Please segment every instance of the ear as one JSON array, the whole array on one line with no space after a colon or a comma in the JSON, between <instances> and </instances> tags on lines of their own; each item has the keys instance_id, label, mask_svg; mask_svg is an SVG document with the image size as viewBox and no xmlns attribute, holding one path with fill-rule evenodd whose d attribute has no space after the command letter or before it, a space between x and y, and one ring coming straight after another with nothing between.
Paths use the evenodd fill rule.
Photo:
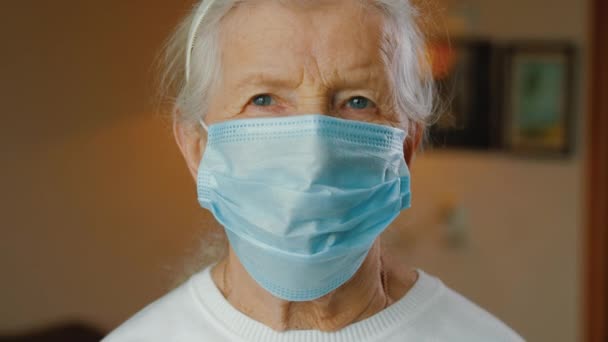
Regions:
<instances>
[{"instance_id":1,"label":"ear","mask_svg":"<svg viewBox=\"0 0 608 342\"><path fill-rule=\"evenodd\" d=\"M422 141L424 130L424 125L421 123L414 123L409 129L408 136L404 143L404 157L407 165L410 167L413 160L414 156L420 145Z\"/></svg>"},{"instance_id":2,"label":"ear","mask_svg":"<svg viewBox=\"0 0 608 342\"><path fill-rule=\"evenodd\" d=\"M206 143L206 134L203 133L201 129L192 124L178 120L174 120L173 127L173 132L178 146L186 162L188 168L194 180L196 180L198 169Z\"/></svg>"}]
</instances>

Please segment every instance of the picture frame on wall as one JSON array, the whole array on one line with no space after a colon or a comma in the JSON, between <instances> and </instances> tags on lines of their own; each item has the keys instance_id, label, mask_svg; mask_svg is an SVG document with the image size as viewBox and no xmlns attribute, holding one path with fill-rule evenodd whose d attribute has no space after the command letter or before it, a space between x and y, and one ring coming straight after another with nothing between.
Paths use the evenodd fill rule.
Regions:
<instances>
[{"instance_id":1,"label":"picture frame on wall","mask_svg":"<svg viewBox=\"0 0 608 342\"><path fill-rule=\"evenodd\" d=\"M538 156L568 156L573 149L573 92L575 47L568 43L532 42L511 43L503 49L503 83L502 144L505 149L514 153Z\"/></svg>"},{"instance_id":2,"label":"picture frame on wall","mask_svg":"<svg viewBox=\"0 0 608 342\"><path fill-rule=\"evenodd\" d=\"M493 108L495 104L496 87L493 43L489 40L481 38L461 39L451 40L441 39L430 42L428 46L428 51L433 71L434 82L441 101L439 115L436 122L431 126L429 136L431 145L437 148L481 150L487 150L495 147L499 144L494 133L498 119Z\"/></svg>"}]
</instances>

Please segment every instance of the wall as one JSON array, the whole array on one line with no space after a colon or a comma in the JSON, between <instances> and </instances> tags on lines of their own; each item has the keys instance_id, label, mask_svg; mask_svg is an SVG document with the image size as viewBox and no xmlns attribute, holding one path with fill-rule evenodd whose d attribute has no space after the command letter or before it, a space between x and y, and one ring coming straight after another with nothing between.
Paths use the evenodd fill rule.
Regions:
<instances>
[{"instance_id":1,"label":"wall","mask_svg":"<svg viewBox=\"0 0 608 342\"><path fill-rule=\"evenodd\" d=\"M182 270L182 261L189 259L206 229L216 225L196 205L193 183L175 147L166 122L154 115L155 109L149 100L153 57L171 28L188 6L189 1L107 1L102 4L86 1L67 0L48 2L13 2L4 4L0 24L0 38L5 44L0 60L3 123L0 127L0 143L4 164L0 170L1 210L0 266L5 272L0 289L0 331L16 330L78 316L110 330L153 299L161 295ZM580 249L582 213L582 159L585 147L579 144L579 153L567 161L538 161L491 154L428 151L418 157L413 168L415 207L399 219L393 230L397 249L408 262L439 276L448 284L509 323L530 341L575 341L579 335ZM546 0L522 1L478 0L479 15L478 32L498 38L527 37L573 39L586 51L585 28L586 4L573 0ZM441 242L444 234L438 222L438 212L446 202L454 202L467 209L468 236L465 248L454 248ZM582 102L577 110L582 123L585 106Z\"/></svg>"},{"instance_id":2,"label":"wall","mask_svg":"<svg viewBox=\"0 0 608 342\"><path fill-rule=\"evenodd\" d=\"M153 60L163 40L189 5L187 1L65 1L3 2L0 35L3 46L0 56L0 95L2 102L0 190L0 228L0 267L3 271L0 292L0 332L47 324L66 318L84 318L109 330L150 300L162 294L171 278L181 271L180 261L196 243L206 216L197 207L192 181L173 141L167 123L155 115L152 94Z\"/></svg>"},{"instance_id":3,"label":"wall","mask_svg":"<svg viewBox=\"0 0 608 342\"><path fill-rule=\"evenodd\" d=\"M586 104L587 2L572 0L516 0L512 1L484 0L466 1L444 0L443 7L468 5L477 16L477 23L468 30L469 34L501 40L524 39L563 39L572 41L578 46L580 55L576 110L577 152L568 160L535 159L496 154L480 153L427 151L417 159L413 168L414 208L401 218L400 230L404 256L420 267L438 275L446 282L503 319L530 341L578 341L582 336L580 328L582 265L584 178L583 162L585 153L583 133ZM446 229L441 227L439 216L443 207L455 204L465 211L467 225L465 246L460 248L445 245Z\"/></svg>"}]
</instances>

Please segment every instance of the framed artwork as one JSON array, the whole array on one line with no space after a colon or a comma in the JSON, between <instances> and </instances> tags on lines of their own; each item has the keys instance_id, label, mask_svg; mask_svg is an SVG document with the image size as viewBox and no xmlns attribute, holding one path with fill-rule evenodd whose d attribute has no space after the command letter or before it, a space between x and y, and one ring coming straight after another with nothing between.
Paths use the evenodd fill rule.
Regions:
<instances>
[{"instance_id":1,"label":"framed artwork","mask_svg":"<svg viewBox=\"0 0 608 342\"><path fill-rule=\"evenodd\" d=\"M495 85L494 47L489 40L479 39L461 39L452 41L442 40L432 41L428 46L428 51L432 66L434 79L441 102L439 116L436 123L430 128L430 136L431 144L436 147L475 149L488 149L494 147L497 143L494 132L497 121L497 116L493 115L494 98L496 94Z\"/></svg>"},{"instance_id":2,"label":"framed artwork","mask_svg":"<svg viewBox=\"0 0 608 342\"><path fill-rule=\"evenodd\" d=\"M504 148L510 151L523 154L564 156L570 153L573 147L573 119L573 79L574 49L572 45L565 43L518 43L507 46L504 50L504 85L502 134Z\"/></svg>"}]
</instances>

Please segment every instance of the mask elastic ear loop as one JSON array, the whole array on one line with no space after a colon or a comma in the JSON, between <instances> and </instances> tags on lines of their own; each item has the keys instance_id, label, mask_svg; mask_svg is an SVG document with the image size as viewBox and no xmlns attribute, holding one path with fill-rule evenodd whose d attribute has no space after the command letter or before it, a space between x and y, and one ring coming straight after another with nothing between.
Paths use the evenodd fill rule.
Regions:
<instances>
[{"instance_id":1,"label":"mask elastic ear loop","mask_svg":"<svg viewBox=\"0 0 608 342\"><path fill-rule=\"evenodd\" d=\"M209 131L208 127L205 123L202 118L198 120L200 121L199 122L200 124L207 133Z\"/></svg>"},{"instance_id":2,"label":"mask elastic ear loop","mask_svg":"<svg viewBox=\"0 0 608 342\"><path fill-rule=\"evenodd\" d=\"M185 79L187 84L189 82L190 74L191 57L192 51L194 47L194 43L196 38L196 32L197 32L201 22L215 1L216 0L202 0L197 9L192 21L189 32L188 37L186 53L185 72Z\"/></svg>"}]
</instances>

